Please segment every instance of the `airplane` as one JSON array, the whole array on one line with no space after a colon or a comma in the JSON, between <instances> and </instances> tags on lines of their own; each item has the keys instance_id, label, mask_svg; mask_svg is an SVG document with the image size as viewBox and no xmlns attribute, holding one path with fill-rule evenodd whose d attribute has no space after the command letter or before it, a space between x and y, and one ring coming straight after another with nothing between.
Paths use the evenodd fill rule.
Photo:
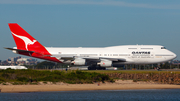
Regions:
<instances>
[{"instance_id":1,"label":"airplane","mask_svg":"<svg viewBox=\"0 0 180 101\"><path fill-rule=\"evenodd\" d=\"M0 70L3 69L9 69L7 68L14 69L28 69L24 66L0 66Z\"/></svg>"},{"instance_id":2,"label":"airplane","mask_svg":"<svg viewBox=\"0 0 180 101\"><path fill-rule=\"evenodd\" d=\"M78 48L72 47L68 48L64 47L60 48L49 47L45 47L42 45L34 38L29 34L21 27L16 23L8 23L9 27L17 47L9 48L5 48L11 50L15 53L27 56L38 58L55 62L60 63L75 65L80 66L89 66L88 69L96 68L101 68L105 69L107 67L117 67L121 65L130 64L153 64L160 63L172 60L176 58L176 54L170 51L163 46L159 45L126 45L116 46L106 47L100 48L102 47L94 48L88 48L76 47Z\"/></svg>"}]
</instances>

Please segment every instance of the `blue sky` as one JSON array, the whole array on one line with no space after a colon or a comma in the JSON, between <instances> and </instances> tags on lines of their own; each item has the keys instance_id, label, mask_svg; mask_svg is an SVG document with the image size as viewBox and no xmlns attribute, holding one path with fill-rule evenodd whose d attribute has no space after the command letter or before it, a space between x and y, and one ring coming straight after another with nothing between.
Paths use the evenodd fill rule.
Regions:
<instances>
[{"instance_id":1,"label":"blue sky","mask_svg":"<svg viewBox=\"0 0 180 101\"><path fill-rule=\"evenodd\" d=\"M9 57L20 56L15 54L8 50L6 50L2 47L11 47L15 46L15 44L9 29L8 24L12 22L18 23L22 27L30 34L39 41L42 45L46 46L59 47L103 47L121 45L162 45L166 47L173 52L180 56L180 45L179 41L180 33L180 1L178 0L168 1L170 0L151 0L149 1L141 0L79 0L0 0L0 35L1 33L0 41L0 60L4 60ZM175 58L180 60L180 57Z\"/></svg>"}]
</instances>

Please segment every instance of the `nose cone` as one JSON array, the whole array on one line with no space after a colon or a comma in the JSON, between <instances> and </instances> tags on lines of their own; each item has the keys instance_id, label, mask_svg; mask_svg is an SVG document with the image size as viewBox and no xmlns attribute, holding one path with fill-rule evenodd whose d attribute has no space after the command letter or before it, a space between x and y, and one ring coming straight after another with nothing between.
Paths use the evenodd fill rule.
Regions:
<instances>
[{"instance_id":1,"label":"nose cone","mask_svg":"<svg viewBox=\"0 0 180 101\"><path fill-rule=\"evenodd\" d=\"M172 54L174 55L173 58L174 59L178 56L174 53Z\"/></svg>"},{"instance_id":2,"label":"nose cone","mask_svg":"<svg viewBox=\"0 0 180 101\"><path fill-rule=\"evenodd\" d=\"M177 56L176 54L170 51L167 51L166 56L164 58L168 61L175 59Z\"/></svg>"},{"instance_id":3,"label":"nose cone","mask_svg":"<svg viewBox=\"0 0 180 101\"><path fill-rule=\"evenodd\" d=\"M177 56L175 53L171 52L171 57L172 59L171 60L175 59Z\"/></svg>"}]
</instances>

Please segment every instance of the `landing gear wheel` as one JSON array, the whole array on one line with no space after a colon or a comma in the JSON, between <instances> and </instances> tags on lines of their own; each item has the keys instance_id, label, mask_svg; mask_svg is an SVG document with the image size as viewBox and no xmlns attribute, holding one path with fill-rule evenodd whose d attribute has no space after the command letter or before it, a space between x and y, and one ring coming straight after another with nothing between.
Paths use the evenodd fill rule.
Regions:
<instances>
[{"instance_id":1,"label":"landing gear wheel","mask_svg":"<svg viewBox=\"0 0 180 101\"><path fill-rule=\"evenodd\" d=\"M90 66L89 65L88 70L106 70L106 68L105 67L95 66Z\"/></svg>"}]
</instances>

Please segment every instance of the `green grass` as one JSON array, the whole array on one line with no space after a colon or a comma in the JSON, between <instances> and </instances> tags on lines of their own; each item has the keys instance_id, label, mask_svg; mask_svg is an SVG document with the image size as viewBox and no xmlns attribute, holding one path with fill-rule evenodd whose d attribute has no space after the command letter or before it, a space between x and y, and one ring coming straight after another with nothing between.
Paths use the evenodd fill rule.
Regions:
<instances>
[{"instance_id":1,"label":"green grass","mask_svg":"<svg viewBox=\"0 0 180 101\"><path fill-rule=\"evenodd\" d=\"M24 85L28 83L22 82L14 82L10 84L17 85Z\"/></svg>"},{"instance_id":2,"label":"green grass","mask_svg":"<svg viewBox=\"0 0 180 101\"><path fill-rule=\"evenodd\" d=\"M41 81L46 82L51 82L55 83L58 82L62 82L66 83L75 84L90 83L102 81L101 82L107 81L111 82L114 81L110 79L108 75L94 72L87 72L76 70L78 71L61 71L53 70L55 71L45 70L33 70L29 69L25 70L16 70L9 69L5 70L0 70L0 82L14 82L13 84L15 85L23 83L36 84L36 83Z\"/></svg>"},{"instance_id":3,"label":"green grass","mask_svg":"<svg viewBox=\"0 0 180 101\"><path fill-rule=\"evenodd\" d=\"M133 82L142 81L146 82L150 80L146 79L133 79Z\"/></svg>"},{"instance_id":4,"label":"green grass","mask_svg":"<svg viewBox=\"0 0 180 101\"><path fill-rule=\"evenodd\" d=\"M2 84L4 85L8 85L7 84L3 82Z\"/></svg>"},{"instance_id":5,"label":"green grass","mask_svg":"<svg viewBox=\"0 0 180 101\"><path fill-rule=\"evenodd\" d=\"M38 85L38 83L36 82L32 83L29 84L33 85Z\"/></svg>"},{"instance_id":6,"label":"green grass","mask_svg":"<svg viewBox=\"0 0 180 101\"><path fill-rule=\"evenodd\" d=\"M34 70L30 69L24 70L16 70L9 69L5 70L0 70L0 84L1 84L5 85L6 83L4 82L8 82L14 84L12 85L30 84L38 84L38 82L42 82L45 84L48 82L54 82L52 83L61 82L72 84L81 84L85 83L90 84L96 82L106 82L104 81L110 82L114 82L114 79L121 79L119 78L111 78L106 74L114 74L118 73L123 74L147 74L151 76L152 75L165 73L172 74L180 74L180 71L153 71L135 70L127 70L117 71L111 70L113 71L105 70L94 70L86 71L74 70L72 71L70 70L66 72L67 71L55 70ZM142 79L141 81L143 81Z\"/></svg>"}]
</instances>

